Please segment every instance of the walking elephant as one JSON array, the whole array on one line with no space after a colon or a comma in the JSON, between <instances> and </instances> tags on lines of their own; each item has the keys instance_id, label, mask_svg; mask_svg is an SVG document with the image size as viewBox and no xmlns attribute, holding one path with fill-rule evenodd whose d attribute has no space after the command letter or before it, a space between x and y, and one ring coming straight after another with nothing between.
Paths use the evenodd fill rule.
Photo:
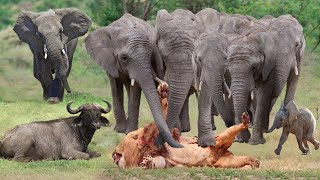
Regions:
<instances>
[{"instance_id":1,"label":"walking elephant","mask_svg":"<svg viewBox=\"0 0 320 180\"><path fill-rule=\"evenodd\" d=\"M169 84L168 101L168 112L167 123L171 131L175 127L184 132L190 131L190 126L188 108L188 99L191 93L195 91L193 84L193 76L194 74L192 64L192 56L194 48L194 42L199 35L204 31L203 21L189 10L178 9L173 12L169 13L165 10L158 11L156 19L156 42L164 62L166 68L165 75L165 81Z\"/></svg>"},{"instance_id":2,"label":"walking elephant","mask_svg":"<svg viewBox=\"0 0 320 180\"><path fill-rule=\"evenodd\" d=\"M109 78L112 90L114 113L116 121L115 131L120 132L124 132L128 133L138 128L138 118L141 93L141 88L144 93L153 115L155 121L160 133L158 142L160 145L167 141L171 147L182 147L172 137L167 125L164 119L159 101L155 83L155 79L158 79L157 74L161 77L161 71L163 68L163 63L155 45L155 32L153 27L148 23L129 14L124 14L121 18L107 26L98 29L89 34L85 41L87 51L96 62L107 71ZM126 87L129 99L128 104L128 119L126 119L123 102L123 86Z\"/></svg>"},{"instance_id":3,"label":"walking elephant","mask_svg":"<svg viewBox=\"0 0 320 180\"><path fill-rule=\"evenodd\" d=\"M301 150L304 155L311 153L311 151L308 145L308 141L312 143L317 151L319 147L319 142L314 138L316 126L316 120L311 111L307 108L300 108L299 110L294 101L290 101L284 108L283 104L277 113L276 113L272 127L266 133L270 133L274 130L283 127L282 133L277 148L274 150L275 154L280 155L281 150L283 145L286 141L290 133L295 134L299 149Z\"/></svg>"},{"instance_id":4,"label":"walking elephant","mask_svg":"<svg viewBox=\"0 0 320 180\"><path fill-rule=\"evenodd\" d=\"M215 24L215 27L209 26L205 23L206 31L205 33L201 34L195 42L194 54L195 76L195 83L197 88L198 86L200 96L198 101L199 115L198 121L199 125L199 139L203 140L197 143L202 146L212 145L214 142L210 135L211 130L207 127L210 127L210 108L212 103L224 121L226 126L229 127L235 124L234 115L233 104L229 87L231 82L230 73L228 72L227 49L231 41L256 28L264 28L263 24L260 23L254 18L241 15L230 15L222 13L219 13L213 9L208 8L199 12L197 16L201 14L200 18L205 22L210 22L209 25ZM246 111L250 112L250 104ZM249 134L248 129L243 132ZM200 138L207 135L207 138ZM214 122L212 116L212 124Z\"/></svg>"},{"instance_id":5,"label":"walking elephant","mask_svg":"<svg viewBox=\"0 0 320 180\"><path fill-rule=\"evenodd\" d=\"M284 101L284 105L293 100L299 78L299 74L305 46L304 35L303 37L302 27L297 20L290 15L284 15L271 20L267 30L259 29L254 30L239 38L232 41L227 50L228 65L231 76L231 91L233 100L236 124L240 123L241 114L247 109L248 101L248 97L254 97L252 90L257 89L255 120L253 126L251 139L245 134L240 134L238 137L240 141L249 141L250 144L262 144L267 141L263 138L263 133L267 131L269 124L269 114L275 102L279 96L285 84L287 83L286 93Z\"/></svg>"},{"instance_id":6,"label":"walking elephant","mask_svg":"<svg viewBox=\"0 0 320 180\"><path fill-rule=\"evenodd\" d=\"M75 8L66 8L62 9L51 10L44 12L36 13L27 11L20 13L13 29L21 40L28 44L34 56L34 66L33 71L35 78L39 80L43 89L43 98L50 103L57 103L63 100L64 92L65 88L69 94L71 91L68 83L67 78L71 70L73 54L77 45L78 37L85 35L91 25L91 20L86 14ZM55 72L55 78L51 77Z\"/></svg>"}]
</instances>

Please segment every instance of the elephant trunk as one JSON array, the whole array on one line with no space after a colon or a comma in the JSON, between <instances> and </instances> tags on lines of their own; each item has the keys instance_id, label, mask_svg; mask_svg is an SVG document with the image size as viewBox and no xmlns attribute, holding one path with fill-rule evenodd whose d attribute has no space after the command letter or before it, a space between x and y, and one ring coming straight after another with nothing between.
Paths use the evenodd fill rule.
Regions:
<instances>
[{"instance_id":1,"label":"elephant trunk","mask_svg":"<svg viewBox=\"0 0 320 180\"><path fill-rule=\"evenodd\" d=\"M231 73L232 80L231 85L231 89L233 100L235 115L236 123L239 124L241 123L241 114L247 110L247 103L250 92L250 84L248 80L249 78L247 74L239 72L234 72L236 73Z\"/></svg>"},{"instance_id":2,"label":"elephant trunk","mask_svg":"<svg viewBox=\"0 0 320 180\"><path fill-rule=\"evenodd\" d=\"M161 107L159 98L154 81L151 76L145 76L145 74L152 74L152 71L148 69L149 70L141 70L136 80L139 83L146 98L152 113L155 122L159 131L159 135L158 140L160 140L160 144L166 142L172 147L177 147L175 148L183 147L173 139L163 115Z\"/></svg>"},{"instance_id":3,"label":"elephant trunk","mask_svg":"<svg viewBox=\"0 0 320 180\"><path fill-rule=\"evenodd\" d=\"M209 81L212 86L209 86L211 92L211 96L214 104L217 109L218 112L224 121L226 126L229 127L235 124L233 114L230 110L231 109L227 107L225 102L223 98L223 84L224 86L223 77L223 73L216 71L219 74L214 74L211 76L210 77Z\"/></svg>"},{"instance_id":4,"label":"elephant trunk","mask_svg":"<svg viewBox=\"0 0 320 180\"><path fill-rule=\"evenodd\" d=\"M274 120L272 127L266 131L266 133L270 133L274 131L274 130L279 128L280 126L280 121L276 120Z\"/></svg>"},{"instance_id":5,"label":"elephant trunk","mask_svg":"<svg viewBox=\"0 0 320 180\"><path fill-rule=\"evenodd\" d=\"M192 72L190 73L184 73L178 74L171 72L167 72L168 78L169 91L168 104L168 114L167 121L170 130L177 126L177 124L180 129L178 121L180 121L180 116L183 106L185 102L188 97L188 95L192 82Z\"/></svg>"},{"instance_id":6,"label":"elephant trunk","mask_svg":"<svg viewBox=\"0 0 320 180\"><path fill-rule=\"evenodd\" d=\"M56 37L48 36L47 38L46 49L47 47L48 56L53 63L55 67L56 71L56 76L60 79L62 83L64 88L70 93L71 92L70 88L68 84L67 78L67 74L69 67L69 63L67 55L62 42L58 39Z\"/></svg>"}]
</instances>

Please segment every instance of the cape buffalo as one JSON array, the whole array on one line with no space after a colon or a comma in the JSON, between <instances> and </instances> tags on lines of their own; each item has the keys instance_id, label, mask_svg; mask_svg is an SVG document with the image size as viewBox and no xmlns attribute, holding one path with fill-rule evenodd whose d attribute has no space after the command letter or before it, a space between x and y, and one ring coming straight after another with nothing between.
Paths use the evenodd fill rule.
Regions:
<instances>
[{"instance_id":1,"label":"cape buffalo","mask_svg":"<svg viewBox=\"0 0 320 180\"><path fill-rule=\"evenodd\" d=\"M74 110L71 107L72 101L67 104L67 109L70 114L76 114L80 112L80 115L66 118L44 121L33 122L26 124L18 125L14 128L6 133L4 137L0 142L0 156L7 158L12 158L17 161L26 162L40 160L75 159L85 159L87 160L94 157L98 157L101 155L96 152L88 150L87 148L96 130L103 126L107 126L110 124L107 118L101 116L101 114L110 112L111 108L110 102L105 101L109 107L105 110L99 105L94 103L92 104L85 104Z\"/></svg>"}]
</instances>

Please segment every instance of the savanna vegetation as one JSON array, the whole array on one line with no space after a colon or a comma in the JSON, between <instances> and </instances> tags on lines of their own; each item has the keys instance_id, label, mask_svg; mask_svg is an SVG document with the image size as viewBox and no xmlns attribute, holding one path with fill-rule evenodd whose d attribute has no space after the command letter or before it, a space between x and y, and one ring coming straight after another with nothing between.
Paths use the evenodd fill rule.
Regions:
<instances>
[{"instance_id":1,"label":"savanna vegetation","mask_svg":"<svg viewBox=\"0 0 320 180\"><path fill-rule=\"evenodd\" d=\"M50 8L76 7L87 13L94 22L93 29L98 27L107 25L121 16L125 11L147 20L153 24L157 10L164 8L171 12L177 8L184 8L196 12L205 7L211 7L224 12L246 14L259 18L266 14L270 14L277 17L282 14L291 13L296 17L304 27L304 31L307 38L307 45L306 52L296 96L297 105L308 107L318 117L320 80L319 48L316 48L320 41L320 2L316 0L307 0L303 1L297 0L284 1L280 0L262 0L258 1L246 0L235 1L231 0L99 0L86 0L82 1L74 0L2 0L0 12L0 137L8 130L18 124L26 123L37 120L47 120L69 116L65 108L66 103L71 100L75 100L75 106L90 102L97 102L104 106L103 99L111 101L111 94L108 79L105 72L95 64L86 52L83 41L85 37L81 37L75 54L73 67L68 81L74 93L66 96L64 102L54 105L48 104L42 100L42 90L39 83L33 76L33 61L31 52L26 44L21 42L11 29L20 10L44 11ZM152 179L156 178L165 179L231 179L235 178L248 179L275 178L288 179L297 178L316 179L320 177L320 151L313 150L309 156L302 156L294 138L291 134L288 140L284 146L281 156L275 155L273 151L277 144L282 130L276 130L273 134L266 134L267 144L255 146L235 143L230 150L238 155L248 155L253 156L261 160L261 168L256 170L244 170L197 168L178 168L159 170L143 170L139 169L119 170L112 161L111 153L124 135L113 132L114 118L112 112L107 115L112 124L111 127L103 128L97 131L89 147L100 152L102 157L86 161L81 160L67 161L63 160L57 161L35 162L26 164L0 159L0 179L101 179L126 179L130 178L145 179ZM187 135L192 136L197 135L197 108L196 99L194 95L190 101L192 129ZM141 103L139 125L140 127L152 121L152 116L144 97ZM272 119L285 95L281 95L271 114ZM217 122L217 133L225 129L220 117ZM320 123L317 124L316 139L320 140Z\"/></svg>"}]
</instances>

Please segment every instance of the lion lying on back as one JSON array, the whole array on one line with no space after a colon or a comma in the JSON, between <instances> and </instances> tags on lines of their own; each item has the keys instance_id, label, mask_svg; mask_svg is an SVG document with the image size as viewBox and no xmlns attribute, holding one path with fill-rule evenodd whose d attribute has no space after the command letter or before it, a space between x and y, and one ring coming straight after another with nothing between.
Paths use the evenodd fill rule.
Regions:
<instances>
[{"instance_id":1,"label":"lion lying on back","mask_svg":"<svg viewBox=\"0 0 320 180\"><path fill-rule=\"evenodd\" d=\"M112 156L114 161L120 169L134 167L143 167L147 169L158 168L165 168L177 166L198 167L208 166L212 167L229 168L258 168L260 163L258 159L246 156L234 156L228 149L232 144L235 137L240 131L247 129L250 121L248 114L244 113L242 117L242 124L232 126L221 133L215 136L216 144L217 145L204 148L197 145L197 138L181 136L178 130L174 129L172 133L174 139L184 146L183 148L173 148L166 144L160 149L155 146L154 142L159 132L155 124L151 123L144 127L129 133L117 147ZM166 118L167 104L166 98L167 96L167 86L163 87L159 86L158 91L164 115Z\"/></svg>"}]
</instances>

